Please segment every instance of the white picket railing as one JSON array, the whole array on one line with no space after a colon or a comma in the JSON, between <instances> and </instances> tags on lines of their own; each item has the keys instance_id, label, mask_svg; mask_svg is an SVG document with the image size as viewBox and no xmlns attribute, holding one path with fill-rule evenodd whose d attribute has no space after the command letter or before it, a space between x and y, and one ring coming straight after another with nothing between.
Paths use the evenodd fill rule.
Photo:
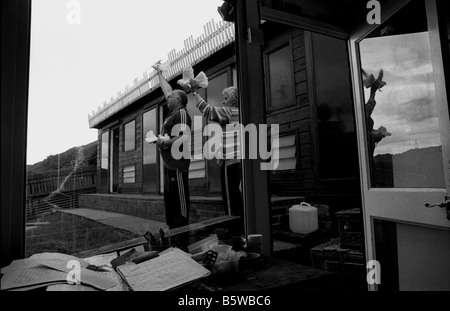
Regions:
<instances>
[{"instance_id":1,"label":"white picket railing","mask_svg":"<svg viewBox=\"0 0 450 311\"><path fill-rule=\"evenodd\" d=\"M204 33L195 39L191 36L184 41L184 48L179 51L173 50L168 53L168 59L164 63L170 65L169 71L163 73L164 77L169 81L181 74L184 67L191 65L193 66L231 43L235 41L235 34L234 23L220 21L217 23L211 20L204 27ZM109 103L105 103L95 111L88 115L90 128L92 128L104 120L143 96L151 92L159 87L159 82L155 71L151 68L151 76L146 70L143 74L142 79L134 79L132 87L126 86L124 94L120 90L115 97L111 97Z\"/></svg>"}]
</instances>

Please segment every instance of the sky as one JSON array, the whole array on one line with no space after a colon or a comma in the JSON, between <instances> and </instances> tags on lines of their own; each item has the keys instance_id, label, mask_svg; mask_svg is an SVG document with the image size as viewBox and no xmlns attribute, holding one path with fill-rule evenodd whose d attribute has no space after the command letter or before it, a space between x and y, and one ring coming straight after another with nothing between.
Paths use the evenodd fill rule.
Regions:
<instances>
[{"instance_id":1,"label":"sky","mask_svg":"<svg viewBox=\"0 0 450 311\"><path fill-rule=\"evenodd\" d=\"M429 38L426 32L396 36L364 39L361 43L361 65L368 74L372 73L376 78L380 69L384 70L384 80L387 84L381 91L376 93L376 100L377 104L372 115L375 130L383 125L392 135L383 139L375 149L375 155L388 153L395 154L402 153L410 149L423 148L442 145L439 133L439 121L437 110L435 88L431 58ZM366 89L366 101L370 90Z\"/></svg>"},{"instance_id":2,"label":"sky","mask_svg":"<svg viewBox=\"0 0 450 311\"><path fill-rule=\"evenodd\" d=\"M32 5L29 97L28 114L27 164L33 164L44 160L47 156L61 153L71 148L88 144L98 139L97 129L89 129L88 115L95 111L112 97L116 97L119 91L123 92L127 85L132 85L135 78L141 79L144 71L151 72L151 65L158 60L167 60L167 55L172 49L181 50L184 45L184 40L193 35L194 39L203 34L203 26L212 19L216 22L222 20L216 8L222 4L222 0L91 0L33 0Z\"/></svg>"}]
</instances>

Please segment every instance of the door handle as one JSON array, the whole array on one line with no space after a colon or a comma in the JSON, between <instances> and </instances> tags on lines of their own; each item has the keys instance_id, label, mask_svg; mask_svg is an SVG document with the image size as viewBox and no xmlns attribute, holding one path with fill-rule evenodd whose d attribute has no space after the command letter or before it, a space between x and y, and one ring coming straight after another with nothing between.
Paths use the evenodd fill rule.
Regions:
<instances>
[{"instance_id":1,"label":"door handle","mask_svg":"<svg viewBox=\"0 0 450 311\"><path fill-rule=\"evenodd\" d=\"M450 219L450 198L448 197L446 197L446 202L442 203L431 204L429 203L425 203L425 207L427 208L438 207L442 208L446 208L446 217L449 221Z\"/></svg>"}]
</instances>

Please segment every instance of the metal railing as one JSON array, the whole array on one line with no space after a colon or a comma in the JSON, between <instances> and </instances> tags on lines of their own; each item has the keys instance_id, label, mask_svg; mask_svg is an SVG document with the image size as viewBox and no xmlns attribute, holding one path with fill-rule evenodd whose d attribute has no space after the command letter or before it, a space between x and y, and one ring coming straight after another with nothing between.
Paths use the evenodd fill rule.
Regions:
<instances>
[{"instance_id":1,"label":"metal railing","mask_svg":"<svg viewBox=\"0 0 450 311\"><path fill-rule=\"evenodd\" d=\"M96 193L96 172L87 172L89 173L74 174L67 178L63 179L62 183L60 178L56 177L28 180L26 187L27 194L26 199L26 220L30 219L47 212L50 212L56 209L73 208L78 208L78 198L80 194L92 193Z\"/></svg>"},{"instance_id":2,"label":"metal railing","mask_svg":"<svg viewBox=\"0 0 450 311\"><path fill-rule=\"evenodd\" d=\"M215 22L211 19L204 27L204 33L195 39L191 36L184 41L184 48L179 51L173 50L168 53L168 59L165 63L171 66L163 75L169 81L181 74L183 69L188 65L194 66L206 58L235 41L235 28L234 23L223 21ZM116 97L111 97L109 103L104 102L103 107L98 107L97 110L88 115L89 123L91 128L143 96L153 91L159 87L159 81L155 71L152 68L152 73L150 76L146 70L141 79L138 78L134 79L132 87L127 86L123 94L120 90Z\"/></svg>"}]
</instances>

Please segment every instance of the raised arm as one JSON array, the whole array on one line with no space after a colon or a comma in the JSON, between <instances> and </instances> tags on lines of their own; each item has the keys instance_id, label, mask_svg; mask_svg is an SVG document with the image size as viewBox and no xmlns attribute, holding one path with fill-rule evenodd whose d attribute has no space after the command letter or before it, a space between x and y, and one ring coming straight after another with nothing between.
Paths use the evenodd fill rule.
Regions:
<instances>
[{"instance_id":1,"label":"raised arm","mask_svg":"<svg viewBox=\"0 0 450 311\"><path fill-rule=\"evenodd\" d=\"M196 105L205 118L212 121L217 122L221 125L225 125L230 123L232 115L232 110L228 107L216 107L209 104L203 99L197 91L198 89L198 85L195 80L191 79L191 90L194 97L196 101Z\"/></svg>"},{"instance_id":2,"label":"raised arm","mask_svg":"<svg viewBox=\"0 0 450 311\"><path fill-rule=\"evenodd\" d=\"M163 76L162 74L162 70L160 68L159 63L157 63L152 67L157 71L157 75L159 80L160 86L163 92L166 99L167 99L172 92L172 88L170 85Z\"/></svg>"},{"instance_id":3,"label":"raised arm","mask_svg":"<svg viewBox=\"0 0 450 311\"><path fill-rule=\"evenodd\" d=\"M205 118L212 121L217 122L221 125L229 124L232 116L232 110L228 107L216 107L209 104L196 92L194 92L194 97L196 101L196 105Z\"/></svg>"}]
</instances>

